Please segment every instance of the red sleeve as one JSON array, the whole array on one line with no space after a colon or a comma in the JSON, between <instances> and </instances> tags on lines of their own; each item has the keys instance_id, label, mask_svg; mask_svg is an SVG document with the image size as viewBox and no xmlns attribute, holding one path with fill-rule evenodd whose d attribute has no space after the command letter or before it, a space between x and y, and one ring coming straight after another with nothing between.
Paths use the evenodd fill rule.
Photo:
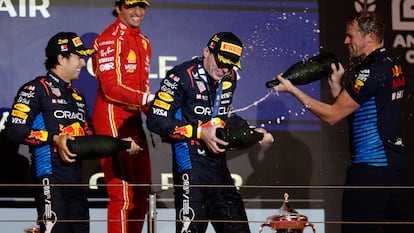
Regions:
<instances>
[{"instance_id":1,"label":"red sleeve","mask_svg":"<svg viewBox=\"0 0 414 233\"><path fill-rule=\"evenodd\" d=\"M93 58L94 68L100 91L104 94L108 101L121 105L125 108L133 110L141 108L145 103L146 95L149 91L149 83L148 79L149 73L149 66L151 55L151 48L147 39L143 37L140 39L147 42L147 46L135 42L134 44L126 39L121 39L117 37L106 37L102 35L96 39L94 46L97 52Z\"/></svg>"}]
</instances>

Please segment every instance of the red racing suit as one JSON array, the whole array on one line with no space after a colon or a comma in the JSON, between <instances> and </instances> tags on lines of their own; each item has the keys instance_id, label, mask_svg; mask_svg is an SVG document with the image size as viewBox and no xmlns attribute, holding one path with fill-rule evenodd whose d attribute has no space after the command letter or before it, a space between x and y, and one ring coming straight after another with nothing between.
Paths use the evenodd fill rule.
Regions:
<instances>
[{"instance_id":1,"label":"red racing suit","mask_svg":"<svg viewBox=\"0 0 414 233\"><path fill-rule=\"evenodd\" d=\"M125 152L120 153L108 158L101 159L101 164L104 174L104 180L108 185L107 190L109 199L108 208L108 233L141 232L146 212L147 200L151 187L131 184L148 184L152 182L149 152L145 134L142 125L141 113L145 107L149 93L149 80L150 62L152 53L149 40L137 29L130 28L118 19L108 27L95 39L94 48L97 51L93 57L93 64L99 86L92 120L96 128L96 133L122 138L132 136L140 139L143 150L137 155L132 156Z\"/></svg>"}]
</instances>

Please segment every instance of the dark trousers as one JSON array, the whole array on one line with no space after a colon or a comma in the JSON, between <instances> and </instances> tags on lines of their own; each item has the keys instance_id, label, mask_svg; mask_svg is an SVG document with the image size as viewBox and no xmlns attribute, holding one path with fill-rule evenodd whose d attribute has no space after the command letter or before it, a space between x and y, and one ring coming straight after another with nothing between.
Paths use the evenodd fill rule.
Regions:
<instances>
[{"instance_id":1,"label":"dark trousers","mask_svg":"<svg viewBox=\"0 0 414 233\"><path fill-rule=\"evenodd\" d=\"M409 186L409 177L407 172L403 171L394 170L387 167L379 167L364 165L352 165L347 172L347 177L346 186L355 186L355 188L346 188L343 193L342 216L343 221L348 222L342 225L342 233L375 233L379 232L390 233L410 233L414 232L414 225L407 223L413 221L412 200L414 197L411 189L401 187ZM402 186L398 188L389 188L392 186ZM369 188L370 186L377 186L380 188ZM368 188L360 188L365 186L368 186ZM403 224L394 224L398 222Z\"/></svg>"}]
</instances>

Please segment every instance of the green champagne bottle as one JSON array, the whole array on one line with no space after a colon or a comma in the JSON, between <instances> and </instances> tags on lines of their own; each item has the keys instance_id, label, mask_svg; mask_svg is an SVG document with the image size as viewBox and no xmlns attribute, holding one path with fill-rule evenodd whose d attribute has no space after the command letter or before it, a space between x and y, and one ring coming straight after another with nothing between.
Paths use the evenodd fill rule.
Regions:
<instances>
[{"instance_id":1,"label":"green champagne bottle","mask_svg":"<svg viewBox=\"0 0 414 233\"><path fill-rule=\"evenodd\" d=\"M332 74L331 64L335 63L338 70L339 67L338 60L336 56L332 53L326 52L303 61L298 62L291 66L287 71L282 74L282 77L286 79L291 81L295 85L302 85L310 83L319 80ZM279 80L276 79L266 82L266 87L270 88L279 84Z\"/></svg>"},{"instance_id":2,"label":"green champagne bottle","mask_svg":"<svg viewBox=\"0 0 414 233\"><path fill-rule=\"evenodd\" d=\"M256 131L255 129L250 127L246 125L227 125L223 128L217 128L216 132L216 136L221 139L230 143L226 146L219 145L219 147L228 151L238 150L245 149L257 143L264 138L264 134Z\"/></svg>"},{"instance_id":3,"label":"green champagne bottle","mask_svg":"<svg viewBox=\"0 0 414 233\"><path fill-rule=\"evenodd\" d=\"M72 153L77 154L77 159L83 160L90 159L97 159L111 156L111 155L121 151L129 149L131 146L131 141L127 141L110 136L104 135L91 135L89 136L81 136L75 137L75 140L67 140L67 147Z\"/></svg>"}]
</instances>

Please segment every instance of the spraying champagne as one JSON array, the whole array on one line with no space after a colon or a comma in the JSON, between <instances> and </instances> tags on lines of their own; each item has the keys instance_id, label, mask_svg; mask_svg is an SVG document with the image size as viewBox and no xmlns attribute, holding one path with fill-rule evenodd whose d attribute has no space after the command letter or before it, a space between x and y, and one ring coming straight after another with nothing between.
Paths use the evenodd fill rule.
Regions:
<instances>
[{"instance_id":1,"label":"spraying champagne","mask_svg":"<svg viewBox=\"0 0 414 233\"><path fill-rule=\"evenodd\" d=\"M338 58L333 54L329 52L326 53L323 53L317 56L312 57L304 61L298 62L291 66L287 71L282 74L282 77L286 79L291 81L295 85L302 85L306 84L322 79L322 78L330 76L332 73L331 63L335 63L336 67L339 68ZM276 79L266 82L266 87L270 88L279 84L279 80Z\"/></svg>"}]
</instances>

